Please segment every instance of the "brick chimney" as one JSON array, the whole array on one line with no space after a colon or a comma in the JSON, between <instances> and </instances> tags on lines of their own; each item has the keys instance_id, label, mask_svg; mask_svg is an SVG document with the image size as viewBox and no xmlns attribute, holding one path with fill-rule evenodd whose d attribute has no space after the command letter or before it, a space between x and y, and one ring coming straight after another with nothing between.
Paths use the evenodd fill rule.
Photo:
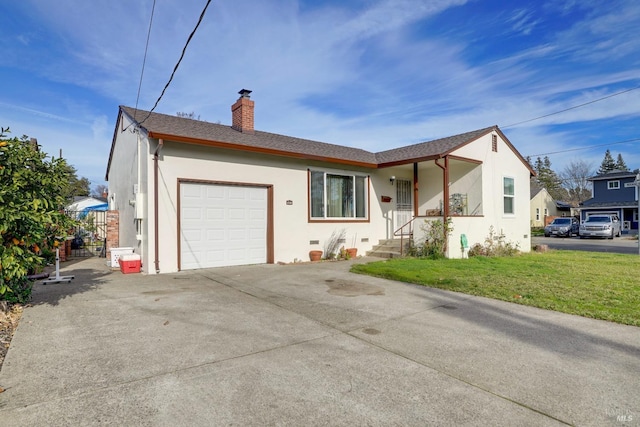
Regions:
<instances>
[{"instance_id":1,"label":"brick chimney","mask_svg":"<svg viewBox=\"0 0 640 427\"><path fill-rule=\"evenodd\" d=\"M237 93L240 93L240 98L231 106L232 116L232 128L243 133L252 134L254 133L254 101L250 100L250 96L251 90L243 89Z\"/></svg>"}]
</instances>

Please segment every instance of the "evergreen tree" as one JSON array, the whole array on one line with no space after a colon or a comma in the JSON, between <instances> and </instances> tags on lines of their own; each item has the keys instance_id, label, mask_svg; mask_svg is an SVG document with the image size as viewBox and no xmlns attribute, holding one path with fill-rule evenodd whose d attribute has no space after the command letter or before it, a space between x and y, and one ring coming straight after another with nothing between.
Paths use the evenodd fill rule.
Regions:
<instances>
[{"instance_id":1,"label":"evergreen tree","mask_svg":"<svg viewBox=\"0 0 640 427\"><path fill-rule=\"evenodd\" d=\"M615 168L620 171L629 171L629 169L623 159L621 154L618 154Z\"/></svg>"},{"instance_id":2,"label":"evergreen tree","mask_svg":"<svg viewBox=\"0 0 640 427\"><path fill-rule=\"evenodd\" d=\"M608 173L613 171L616 170L616 164L611 154L609 149L607 149L603 160L599 169L598 168L598 173L599 175Z\"/></svg>"},{"instance_id":3,"label":"evergreen tree","mask_svg":"<svg viewBox=\"0 0 640 427\"><path fill-rule=\"evenodd\" d=\"M538 185L546 189L555 200L566 200L568 195L566 190L563 188L561 179L555 171L551 167L551 161L546 155L543 160L539 157L535 160L534 168L536 175L536 181Z\"/></svg>"},{"instance_id":4,"label":"evergreen tree","mask_svg":"<svg viewBox=\"0 0 640 427\"><path fill-rule=\"evenodd\" d=\"M77 171L75 167L66 163L65 166L66 170L69 177L69 184L66 188L63 194L68 203L72 201L75 196L90 196L90 182L87 178L83 177L79 179L77 176Z\"/></svg>"}]
</instances>

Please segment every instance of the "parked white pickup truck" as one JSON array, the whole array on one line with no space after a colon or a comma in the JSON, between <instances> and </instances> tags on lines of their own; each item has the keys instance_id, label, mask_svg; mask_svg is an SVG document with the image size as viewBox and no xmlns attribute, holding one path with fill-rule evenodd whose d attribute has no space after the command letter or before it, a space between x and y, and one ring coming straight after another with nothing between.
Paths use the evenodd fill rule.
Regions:
<instances>
[{"instance_id":1,"label":"parked white pickup truck","mask_svg":"<svg viewBox=\"0 0 640 427\"><path fill-rule=\"evenodd\" d=\"M595 237L599 237L612 239L616 236L621 236L621 225L617 215L603 214L596 214L588 217L579 227L579 238Z\"/></svg>"}]
</instances>

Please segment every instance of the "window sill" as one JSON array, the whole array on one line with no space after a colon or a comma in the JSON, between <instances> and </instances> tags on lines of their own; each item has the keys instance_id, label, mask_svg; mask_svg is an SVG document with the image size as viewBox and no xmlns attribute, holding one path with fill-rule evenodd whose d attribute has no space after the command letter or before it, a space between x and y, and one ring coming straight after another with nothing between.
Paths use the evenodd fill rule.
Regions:
<instances>
[{"instance_id":1,"label":"window sill","mask_svg":"<svg viewBox=\"0 0 640 427\"><path fill-rule=\"evenodd\" d=\"M308 218L308 223L368 223L371 221L367 218L365 219L357 218L359 219L341 218L318 219L314 219L310 218L309 220Z\"/></svg>"}]
</instances>

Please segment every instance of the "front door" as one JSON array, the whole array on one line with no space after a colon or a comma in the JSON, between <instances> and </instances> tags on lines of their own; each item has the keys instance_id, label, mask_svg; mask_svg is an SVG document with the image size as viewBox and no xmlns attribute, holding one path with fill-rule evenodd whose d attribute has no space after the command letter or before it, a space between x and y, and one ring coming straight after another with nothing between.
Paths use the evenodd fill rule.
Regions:
<instances>
[{"instance_id":1,"label":"front door","mask_svg":"<svg viewBox=\"0 0 640 427\"><path fill-rule=\"evenodd\" d=\"M394 230L396 231L401 227L408 223L413 217L412 190L411 180L396 180L396 202L395 219ZM410 227L406 227L402 232L404 234L409 234Z\"/></svg>"}]
</instances>

